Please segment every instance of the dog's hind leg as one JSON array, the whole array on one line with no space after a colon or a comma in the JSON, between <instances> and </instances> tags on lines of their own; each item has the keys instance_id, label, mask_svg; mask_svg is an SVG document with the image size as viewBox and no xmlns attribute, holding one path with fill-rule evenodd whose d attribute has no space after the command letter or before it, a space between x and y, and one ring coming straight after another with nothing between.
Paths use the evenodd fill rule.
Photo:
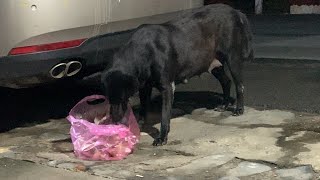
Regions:
<instances>
[{"instance_id":1,"label":"dog's hind leg","mask_svg":"<svg viewBox=\"0 0 320 180\"><path fill-rule=\"evenodd\" d=\"M175 86L175 82L173 82L171 83L173 95L173 99L174 101L174 96L176 88Z\"/></svg>"},{"instance_id":2,"label":"dog's hind leg","mask_svg":"<svg viewBox=\"0 0 320 180\"><path fill-rule=\"evenodd\" d=\"M139 120L139 125L142 126L145 122L147 118L148 109L150 106L151 96L152 90L152 86L146 85L146 86L140 89L139 92L140 103Z\"/></svg>"},{"instance_id":3,"label":"dog's hind leg","mask_svg":"<svg viewBox=\"0 0 320 180\"><path fill-rule=\"evenodd\" d=\"M243 67L243 62L244 60L240 54L241 53L231 53L230 57L231 58L227 60L227 63L231 73L235 86L237 98L237 102L236 107L233 113L234 116L242 115L244 112L244 94L243 75L242 71Z\"/></svg>"},{"instance_id":4,"label":"dog's hind leg","mask_svg":"<svg viewBox=\"0 0 320 180\"><path fill-rule=\"evenodd\" d=\"M215 68L210 72L217 78L220 83L222 87L223 91L223 101L222 105L217 107L216 110L221 111L226 111L224 110L228 109L229 105L232 104L230 96L231 82L230 78L229 78L225 72L225 70L223 66L219 66L221 67Z\"/></svg>"},{"instance_id":5,"label":"dog's hind leg","mask_svg":"<svg viewBox=\"0 0 320 180\"><path fill-rule=\"evenodd\" d=\"M162 117L161 122L160 133L158 137L154 140L153 145L153 146L164 145L168 142L167 141L168 134L170 130L170 125L171 113L173 101L173 91L172 86L169 82L161 91L162 95Z\"/></svg>"}]
</instances>

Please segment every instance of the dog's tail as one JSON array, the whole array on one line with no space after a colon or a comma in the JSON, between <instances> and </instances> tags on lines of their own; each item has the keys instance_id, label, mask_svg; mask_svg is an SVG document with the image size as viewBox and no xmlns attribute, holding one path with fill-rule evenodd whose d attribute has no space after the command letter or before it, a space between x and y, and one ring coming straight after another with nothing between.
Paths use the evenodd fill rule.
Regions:
<instances>
[{"instance_id":1,"label":"dog's tail","mask_svg":"<svg viewBox=\"0 0 320 180\"><path fill-rule=\"evenodd\" d=\"M243 31L245 35L244 40L245 49L244 47L243 49L243 55L246 61L253 61L254 57L253 45L253 35L250 24L245 14L239 12L240 20L243 25Z\"/></svg>"}]
</instances>

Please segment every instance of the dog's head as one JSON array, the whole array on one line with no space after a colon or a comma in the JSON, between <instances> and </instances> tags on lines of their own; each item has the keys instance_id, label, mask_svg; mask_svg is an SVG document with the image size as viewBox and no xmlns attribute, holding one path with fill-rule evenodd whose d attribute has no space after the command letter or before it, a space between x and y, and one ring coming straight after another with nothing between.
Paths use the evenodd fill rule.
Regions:
<instances>
[{"instance_id":1,"label":"dog's head","mask_svg":"<svg viewBox=\"0 0 320 180\"><path fill-rule=\"evenodd\" d=\"M116 123L120 122L124 116L126 111L127 111L127 105L130 97L132 96L138 91L139 83L137 78L133 76L126 74L123 73L119 71L113 71L109 72L106 72L102 74L102 84L104 85L104 89L107 97L109 98L110 104L110 114L113 122Z\"/></svg>"}]
</instances>

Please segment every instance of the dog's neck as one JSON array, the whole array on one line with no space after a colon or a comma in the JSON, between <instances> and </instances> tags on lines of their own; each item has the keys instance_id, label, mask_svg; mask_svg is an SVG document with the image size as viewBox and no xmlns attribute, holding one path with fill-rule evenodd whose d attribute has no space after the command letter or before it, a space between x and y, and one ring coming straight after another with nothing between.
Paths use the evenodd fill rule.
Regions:
<instances>
[{"instance_id":1,"label":"dog's neck","mask_svg":"<svg viewBox=\"0 0 320 180\"><path fill-rule=\"evenodd\" d=\"M119 71L124 74L127 75L137 78L137 79L139 82L140 86L142 86L150 79L151 75L151 67L146 66L142 66L136 65L133 63L129 63L124 66L114 66L112 69L111 67L112 71Z\"/></svg>"},{"instance_id":2,"label":"dog's neck","mask_svg":"<svg viewBox=\"0 0 320 180\"><path fill-rule=\"evenodd\" d=\"M123 51L117 52L119 53L115 55L114 59L116 59L113 63L112 67L112 71L119 71L123 73L124 74L134 77L139 81L140 87L144 85L151 77L151 65L150 58L143 53L143 49L137 53L138 52L132 52L136 49L135 48L131 48L131 46L128 47L130 48L123 52ZM134 56L131 54L135 54Z\"/></svg>"}]
</instances>

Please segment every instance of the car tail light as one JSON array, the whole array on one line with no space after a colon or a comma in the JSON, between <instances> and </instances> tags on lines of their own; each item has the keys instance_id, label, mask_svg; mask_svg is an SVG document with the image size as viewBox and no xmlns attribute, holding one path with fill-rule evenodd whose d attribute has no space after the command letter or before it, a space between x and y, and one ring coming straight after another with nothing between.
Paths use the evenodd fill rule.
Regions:
<instances>
[{"instance_id":1,"label":"car tail light","mask_svg":"<svg viewBox=\"0 0 320 180\"><path fill-rule=\"evenodd\" d=\"M77 40L74 40L61 42L46 44L29 46L21 47L17 47L12 49L9 53L9 55L17 55L34 53L41 52L56 50L68 48L77 47L81 45L86 39L81 39Z\"/></svg>"}]
</instances>

